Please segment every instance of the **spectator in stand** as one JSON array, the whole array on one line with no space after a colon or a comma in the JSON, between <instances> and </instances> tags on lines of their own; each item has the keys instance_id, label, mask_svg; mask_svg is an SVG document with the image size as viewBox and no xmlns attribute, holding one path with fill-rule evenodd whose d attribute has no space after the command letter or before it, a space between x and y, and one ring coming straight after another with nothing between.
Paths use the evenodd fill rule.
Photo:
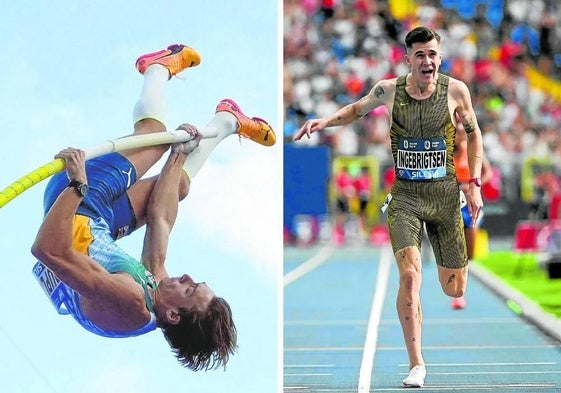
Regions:
<instances>
[{"instance_id":1,"label":"spectator in stand","mask_svg":"<svg viewBox=\"0 0 561 393\"><path fill-rule=\"evenodd\" d=\"M333 234L333 240L336 245L343 245L346 240L345 227L350 211L350 201L355 195L355 191L352 178L348 171L348 167L345 165L338 170L334 177L334 185L336 205L336 209L335 222Z\"/></svg>"},{"instance_id":2,"label":"spectator in stand","mask_svg":"<svg viewBox=\"0 0 561 393\"><path fill-rule=\"evenodd\" d=\"M359 228L362 236L366 237L368 232L367 225L367 208L369 203L372 196L373 189L372 184L372 179L369 167L365 165L363 165L359 174L354 181L354 185L359 202L358 221L359 219Z\"/></svg>"}]
</instances>

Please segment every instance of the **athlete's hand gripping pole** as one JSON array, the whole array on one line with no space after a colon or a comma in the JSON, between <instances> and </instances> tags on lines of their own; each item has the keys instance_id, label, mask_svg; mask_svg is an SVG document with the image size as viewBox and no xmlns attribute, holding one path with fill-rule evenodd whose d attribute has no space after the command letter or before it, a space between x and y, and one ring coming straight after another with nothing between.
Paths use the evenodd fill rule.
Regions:
<instances>
[{"instance_id":1,"label":"athlete's hand gripping pole","mask_svg":"<svg viewBox=\"0 0 561 393\"><path fill-rule=\"evenodd\" d=\"M186 142L192 138L185 130L174 130L170 131L130 136L107 141L97 146L86 149L85 152L86 160L90 159L114 152L119 152L137 148L163 144L169 144L182 142ZM36 169L15 181L0 192L0 208L8 203L22 193L43 180L63 170L65 166L64 160L58 158ZM218 133L209 133L208 131L202 135L203 139L216 137Z\"/></svg>"}]
</instances>

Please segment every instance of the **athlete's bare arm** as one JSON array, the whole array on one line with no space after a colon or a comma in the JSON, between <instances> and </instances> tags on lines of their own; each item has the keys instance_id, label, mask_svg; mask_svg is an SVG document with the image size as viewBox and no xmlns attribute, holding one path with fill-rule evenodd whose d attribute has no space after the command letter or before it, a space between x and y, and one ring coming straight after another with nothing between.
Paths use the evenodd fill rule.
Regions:
<instances>
[{"instance_id":1,"label":"athlete's bare arm","mask_svg":"<svg viewBox=\"0 0 561 393\"><path fill-rule=\"evenodd\" d=\"M134 310L131 305L136 299L143 300L143 295L138 286L131 286L129 281L109 273L88 256L74 249L72 242L73 223L76 211L82 199L73 188L66 188L59 196L45 217L31 250L32 254L52 270L59 278L76 291L83 297L104 305L109 309L115 306L125 307L128 305L130 309L129 314L134 315ZM85 182L86 178L83 151L69 148L64 150L55 157L65 159L68 177ZM146 313L140 309L141 317Z\"/></svg>"},{"instance_id":2,"label":"athlete's bare arm","mask_svg":"<svg viewBox=\"0 0 561 393\"><path fill-rule=\"evenodd\" d=\"M454 109L467 134L468 148L468 157L471 177L481 177L481 169L483 158L482 136L471 101L471 97L467 86L461 81L451 78L449 91L450 93Z\"/></svg>"},{"instance_id":3,"label":"athlete's bare arm","mask_svg":"<svg viewBox=\"0 0 561 393\"><path fill-rule=\"evenodd\" d=\"M182 144L174 145L151 194L147 209L146 230L142 254L142 262L145 266L155 277L158 283L161 279L169 277L164 265L166 259L169 237L177 216L179 199L178 190L181 180L184 175L183 168L186 158L198 145L202 136L195 126L184 124L177 129L183 129L193 136L193 140Z\"/></svg>"},{"instance_id":4,"label":"athlete's bare arm","mask_svg":"<svg viewBox=\"0 0 561 393\"><path fill-rule=\"evenodd\" d=\"M470 174L471 178L481 178L483 161L483 146L481 133L472 104L471 96L467 87L463 82L450 77L449 94L449 103L465 129L467 136L467 151ZM466 195L469 210L474 222L476 222L483 204L481 196L481 189L473 184L470 184L469 190ZM455 120L456 116L451 117Z\"/></svg>"},{"instance_id":5,"label":"athlete's bare arm","mask_svg":"<svg viewBox=\"0 0 561 393\"><path fill-rule=\"evenodd\" d=\"M166 259L169 237L177 216L179 199L178 194L178 187L182 173L182 168L186 155L178 153L171 153L168 158L152 192L147 211L146 230L141 260L145 266L156 278L158 282L163 278L169 277L164 265Z\"/></svg>"},{"instance_id":6,"label":"athlete's bare arm","mask_svg":"<svg viewBox=\"0 0 561 393\"><path fill-rule=\"evenodd\" d=\"M348 124L361 118L373 109L385 104L388 105L392 103L395 93L396 79L391 79L378 82L367 95L355 102L345 106L331 116L326 118L314 119L308 120L299 130L294 136L294 140L299 140L305 135L309 138L312 133L322 130L327 127L338 126Z\"/></svg>"}]
</instances>

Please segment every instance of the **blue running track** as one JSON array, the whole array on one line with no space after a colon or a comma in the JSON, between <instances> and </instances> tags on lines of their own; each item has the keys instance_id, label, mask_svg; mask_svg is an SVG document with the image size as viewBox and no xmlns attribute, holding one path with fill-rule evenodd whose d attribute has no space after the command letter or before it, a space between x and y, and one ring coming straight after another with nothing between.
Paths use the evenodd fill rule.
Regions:
<instances>
[{"instance_id":1,"label":"blue running track","mask_svg":"<svg viewBox=\"0 0 561 393\"><path fill-rule=\"evenodd\" d=\"M408 372L408 359L395 307L397 288L397 270L390 250L364 247L333 248L328 245L306 248L285 248L284 325L284 392L395 392L404 390L401 382ZM423 265L423 283L421 297L423 309L423 353L427 366L427 375L423 392L561 392L561 344L512 311L502 299L471 275L466 295L467 307L462 310L452 310L449 297L442 293L434 264Z\"/></svg>"}]
</instances>

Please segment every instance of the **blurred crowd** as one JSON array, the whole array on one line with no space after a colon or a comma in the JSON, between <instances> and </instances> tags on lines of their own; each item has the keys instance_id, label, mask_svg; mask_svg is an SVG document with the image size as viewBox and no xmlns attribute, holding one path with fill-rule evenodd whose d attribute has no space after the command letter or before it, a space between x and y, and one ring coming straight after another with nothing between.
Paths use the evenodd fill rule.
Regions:
<instances>
[{"instance_id":1,"label":"blurred crowd","mask_svg":"<svg viewBox=\"0 0 561 393\"><path fill-rule=\"evenodd\" d=\"M561 2L550 0L402 0L284 0L284 135L286 143L292 141L292 136L307 118L326 116L365 95L378 80L408 73L404 58L404 35L418 25L430 26L440 34L443 57L441 72L464 81L470 89L473 103L483 135L485 153L492 165L500 171L506 185L511 180L519 180L523 163L532 157L549 161L557 178L561 173L561 14ZM371 155L378 158L381 170L392 165L389 143L389 115L385 107L379 107L359 121L347 126L330 128L297 144L328 144L335 155ZM465 16L467 3L473 8L471 15ZM518 197L520 191L512 190Z\"/></svg>"}]
</instances>

